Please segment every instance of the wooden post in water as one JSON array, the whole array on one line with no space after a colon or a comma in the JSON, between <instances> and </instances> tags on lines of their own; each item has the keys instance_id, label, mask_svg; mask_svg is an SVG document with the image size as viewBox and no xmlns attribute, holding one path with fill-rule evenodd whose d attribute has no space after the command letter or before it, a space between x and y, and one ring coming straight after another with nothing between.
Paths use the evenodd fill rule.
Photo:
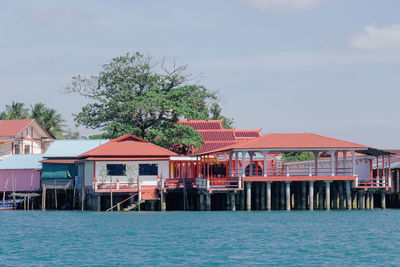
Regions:
<instances>
[{"instance_id":1,"label":"wooden post in water","mask_svg":"<svg viewBox=\"0 0 400 267\"><path fill-rule=\"evenodd\" d=\"M306 209L306 182L301 182L301 209L304 210Z\"/></svg>"},{"instance_id":2,"label":"wooden post in water","mask_svg":"<svg viewBox=\"0 0 400 267\"><path fill-rule=\"evenodd\" d=\"M42 185L42 207L41 207L43 211L46 210L46 186L44 185Z\"/></svg>"},{"instance_id":3,"label":"wooden post in water","mask_svg":"<svg viewBox=\"0 0 400 267\"><path fill-rule=\"evenodd\" d=\"M370 208L370 192L368 191L365 192L366 196L366 209L369 210Z\"/></svg>"},{"instance_id":4,"label":"wooden post in water","mask_svg":"<svg viewBox=\"0 0 400 267\"><path fill-rule=\"evenodd\" d=\"M81 210L84 211L85 196L85 191L82 185L81 194Z\"/></svg>"},{"instance_id":5,"label":"wooden post in water","mask_svg":"<svg viewBox=\"0 0 400 267\"><path fill-rule=\"evenodd\" d=\"M345 181L346 191L346 205L348 210L351 210L352 208L351 189L350 191L350 181Z\"/></svg>"},{"instance_id":6,"label":"wooden post in water","mask_svg":"<svg viewBox=\"0 0 400 267\"><path fill-rule=\"evenodd\" d=\"M309 181L309 210L314 210L314 181Z\"/></svg>"},{"instance_id":7,"label":"wooden post in water","mask_svg":"<svg viewBox=\"0 0 400 267\"><path fill-rule=\"evenodd\" d=\"M385 190L381 191L381 207L382 209L386 209L386 200L385 191L383 191Z\"/></svg>"}]
</instances>

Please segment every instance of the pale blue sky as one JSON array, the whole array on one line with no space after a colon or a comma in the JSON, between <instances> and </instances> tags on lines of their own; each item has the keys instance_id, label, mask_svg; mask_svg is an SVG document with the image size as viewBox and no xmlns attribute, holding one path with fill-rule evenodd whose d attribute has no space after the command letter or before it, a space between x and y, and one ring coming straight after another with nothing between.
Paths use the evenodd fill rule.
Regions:
<instances>
[{"instance_id":1,"label":"pale blue sky","mask_svg":"<svg viewBox=\"0 0 400 267\"><path fill-rule=\"evenodd\" d=\"M400 70L400 0L269 0L183 1L9 1L1 0L0 5L0 71L1 87L0 109L13 100L29 103L43 102L62 113L72 126L72 113L77 113L86 100L75 95L64 95L60 92L69 84L72 76L80 74L97 74L102 64L107 63L111 58L135 51L151 54L155 58L177 59L178 63L189 64L190 71L195 74L202 73L201 83L211 90L218 90L223 97L224 114L235 119L236 128L263 128L263 133L276 132L311 132L383 148L400 148L399 98ZM89 132L81 129L85 135Z\"/></svg>"}]
</instances>

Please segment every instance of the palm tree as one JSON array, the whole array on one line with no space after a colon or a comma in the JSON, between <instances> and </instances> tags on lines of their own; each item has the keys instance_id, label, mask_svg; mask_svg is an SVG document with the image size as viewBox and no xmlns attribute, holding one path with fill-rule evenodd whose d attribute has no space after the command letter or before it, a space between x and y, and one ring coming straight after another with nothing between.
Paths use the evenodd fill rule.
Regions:
<instances>
[{"instance_id":1,"label":"palm tree","mask_svg":"<svg viewBox=\"0 0 400 267\"><path fill-rule=\"evenodd\" d=\"M38 103L31 107L31 117L37 121L53 138L63 139L63 135L64 129L63 130L65 120L63 119L61 114L57 113L55 109L48 108L44 103Z\"/></svg>"},{"instance_id":2,"label":"palm tree","mask_svg":"<svg viewBox=\"0 0 400 267\"><path fill-rule=\"evenodd\" d=\"M6 112L1 116L6 116L5 120L6 119L10 120L15 119L26 119L30 118L29 112L24 103L15 102L13 101L11 105L6 105Z\"/></svg>"}]
</instances>

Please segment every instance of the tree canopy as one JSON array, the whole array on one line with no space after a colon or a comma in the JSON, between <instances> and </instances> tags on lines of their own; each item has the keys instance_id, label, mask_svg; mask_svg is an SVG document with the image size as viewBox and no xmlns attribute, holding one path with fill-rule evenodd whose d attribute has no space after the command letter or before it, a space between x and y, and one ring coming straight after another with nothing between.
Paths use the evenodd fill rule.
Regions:
<instances>
[{"instance_id":1,"label":"tree canopy","mask_svg":"<svg viewBox=\"0 0 400 267\"><path fill-rule=\"evenodd\" d=\"M74 115L76 123L92 129L99 129L103 132L95 137L114 138L126 134L132 134L167 148L174 148L179 152L184 147L200 147L202 143L202 137L193 128L175 123L180 119L190 118L194 120L199 119L205 120L223 118L217 94L200 85L192 83L190 75L186 73L188 66L177 66L173 63L171 68L166 67L165 61L155 62L148 56L138 53L134 53L112 59L109 63L105 64L98 75L89 77L77 76L73 77L71 85L66 88L66 92L79 94L90 99L89 103L83 107L79 113ZM225 119L225 127L231 127L232 120Z\"/></svg>"},{"instance_id":2,"label":"tree canopy","mask_svg":"<svg viewBox=\"0 0 400 267\"><path fill-rule=\"evenodd\" d=\"M285 162L291 162L302 161L313 160L314 158L314 154L311 152L286 152L282 153L282 161Z\"/></svg>"}]
</instances>

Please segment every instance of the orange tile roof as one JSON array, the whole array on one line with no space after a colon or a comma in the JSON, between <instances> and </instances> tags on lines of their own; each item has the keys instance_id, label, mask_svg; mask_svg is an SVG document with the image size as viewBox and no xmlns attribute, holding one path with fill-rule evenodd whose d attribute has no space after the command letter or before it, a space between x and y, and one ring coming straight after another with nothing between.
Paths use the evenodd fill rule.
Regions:
<instances>
[{"instance_id":1,"label":"orange tile roof","mask_svg":"<svg viewBox=\"0 0 400 267\"><path fill-rule=\"evenodd\" d=\"M102 145L80 155L78 157L138 157L162 157L177 156L177 154L168 150L132 135L126 135L110 141Z\"/></svg>"},{"instance_id":2,"label":"orange tile roof","mask_svg":"<svg viewBox=\"0 0 400 267\"><path fill-rule=\"evenodd\" d=\"M241 143L237 143L223 148L219 150L209 151L210 152L214 152L225 151L235 149L312 149L341 148L366 149L369 147L362 145L333 138L332 138L310 133L285 133L281 134L269 134L256 138Z\"/></svg>"},{"instance_id":3,"label":"orange tile roof","mask_svg":"<svg viewBox=\"0 0 400 267\"><path fill-rule=\"evenodd\" d=\"M195 153L198 154L205 153L205 152L214 150L218 149L231 145L235 144L238 141L222 141L220 142L207 142L202 145L202 147Z\"/></svg>"},{"instance_id":4,"label":"orange tile roof","mask_svg":"<svg viewBox=\"0 0 400 267\"><path fill-rule=\"evenodd\" d=\"M223 129L222 124L223 119L217 120L193 120L187 119L189 120L180 120L176 123L187 125L190 126L196 130L221 130Z\"/></svg>"},{"instance_id":5,"label":"orange tile roof","mask_svg":"<svg viewBox=\"0 0 400 267\"><path fill-rule=\"evenodd\" d=\"M220 130L196 130L202 135L204 143L205 142L212 141L219 141L223 142L230 141L236 141L235 130L233 129L226 129L222 130L218 129Z\"/></svg>"},{"instance_id":6,"label":"orange tile roof","mask_svg":"<svg viewBox=\"0 0 400 267\"><path fill-rule=\"evenodd\" d=\"M260 137L261 128L257 130L235 130L234 132L237 139L244 139Z\"/></svg>"}]
</instances>

